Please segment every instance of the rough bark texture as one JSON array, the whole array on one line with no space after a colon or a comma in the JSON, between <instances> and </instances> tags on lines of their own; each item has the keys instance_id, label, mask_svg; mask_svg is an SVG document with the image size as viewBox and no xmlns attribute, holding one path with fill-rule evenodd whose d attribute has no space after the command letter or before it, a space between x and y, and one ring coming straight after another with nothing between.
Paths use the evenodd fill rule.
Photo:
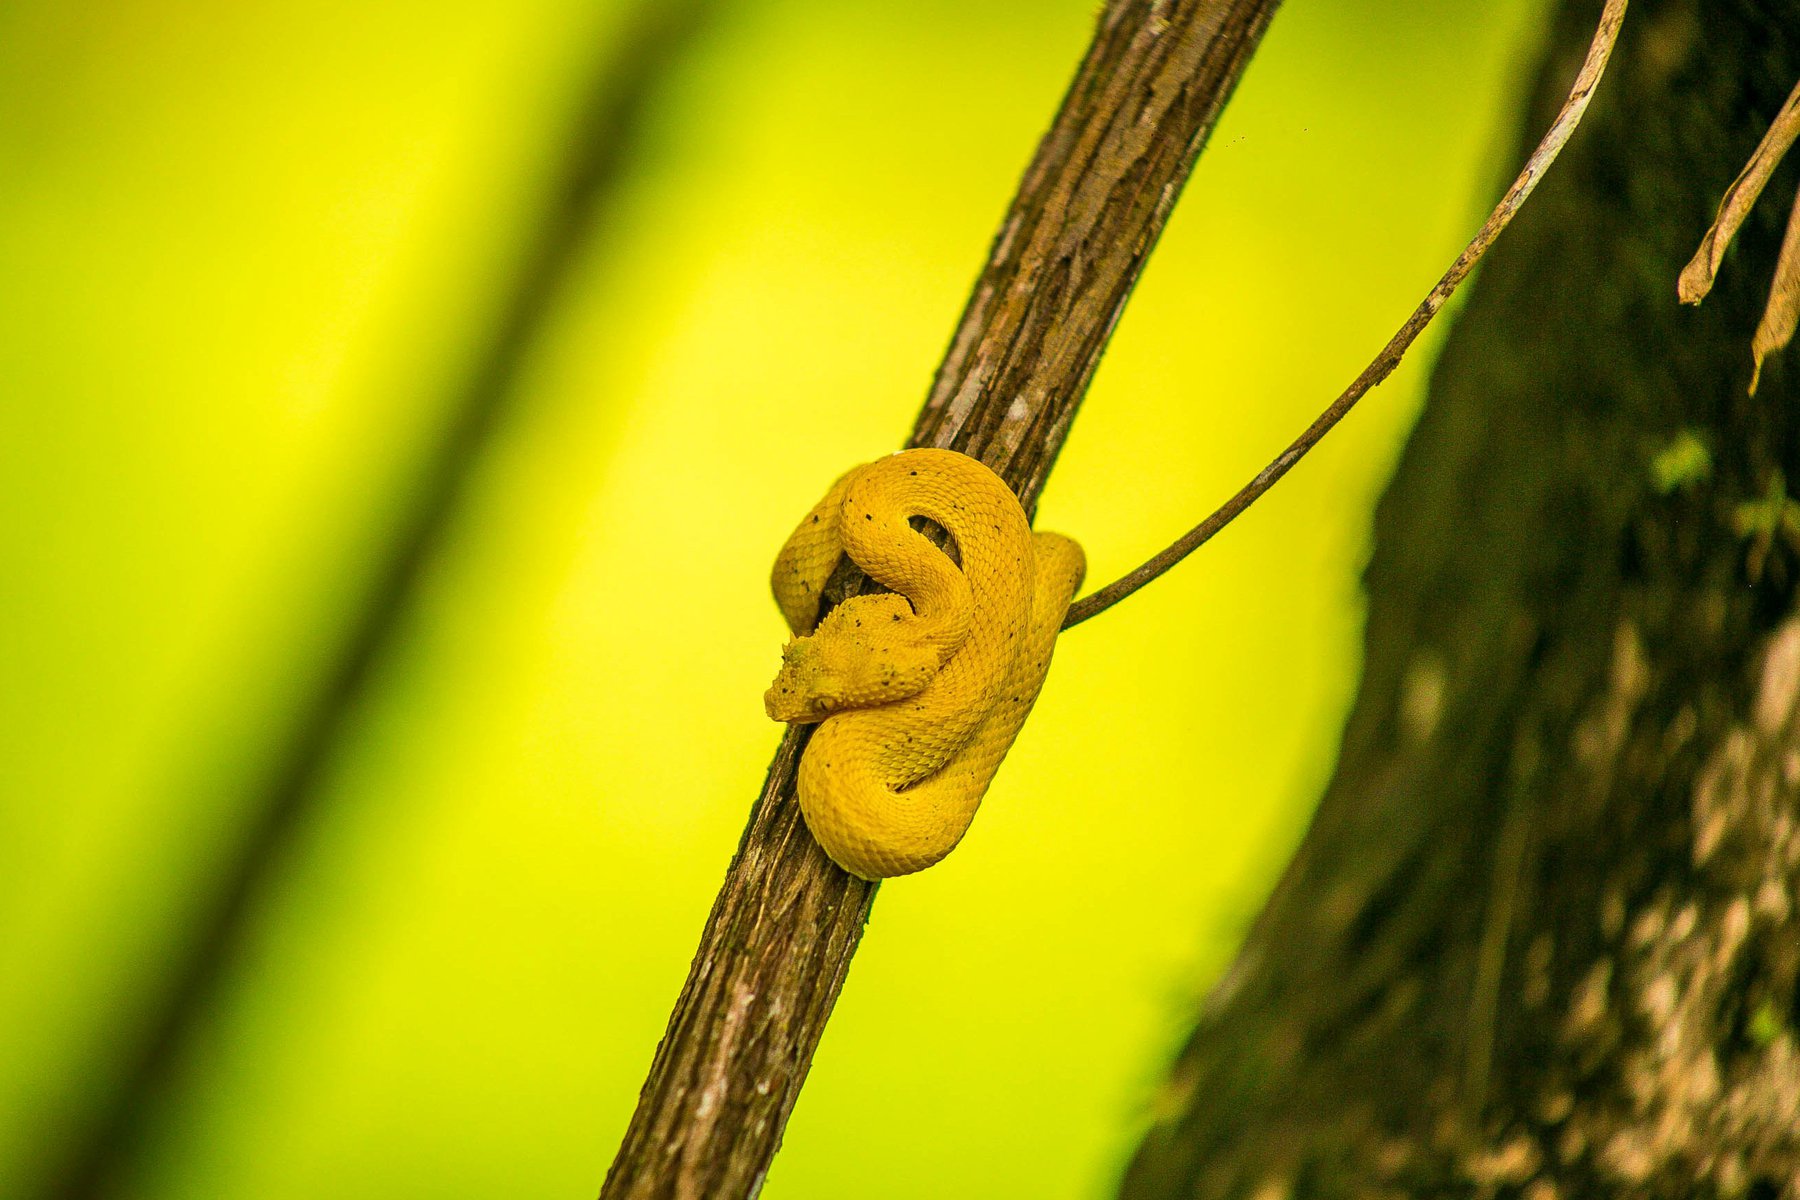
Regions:
<instances>
[{"instance_id":1,"label":"rough bark texture","mask_svg":"<svg viewBox=\"0 0 1800 1200\"><path fill-rule=\"evenodd\" d=\"M1800 7L1787 0L1636 0L1608 81L1566 156L1489 259L1436 369L1426 410L1377 514L1363 678L1332 779L1306 838L1231 969L1206 1001L1121 1186L1126 1198L1247 1197L1800 1197L1800 908L1800 619L1794 607L1800 560L1789 533L1745 534L1800 474L1794 358L1773 361L1755 400L1746 396L1750 348L1798 173L1786 165L1703 308L1678 308L1674 283L1723 194L1800 73ZM1564 3L1527 129L1534 137L1567 83L1600 9L1597 0ZM1683 479L1666 450L1689 434L1711 450L1710 474Z\"/></svg>"},{"instance_id":2,"label":"rough bark texture","mask_svg":"<svg viewBox=\"0 0 1800 1200\"><path fill-rule=\"evenodd\" d=\"M1277 6L1277 0L1113 0L1101 14L1095 40L1020 187L909 443L956 448L989 464L1033 508L1113 326L1203 144ZM803 825L794 793L795 768L807 737L803 729L785 736L713 910L628 1131L602 1191L603 1200L734 1200L759 1190L861 935L876 889L831 865ZM865 581L840 571L839 592L858 589Z\"/></svg>"}]
</instances>

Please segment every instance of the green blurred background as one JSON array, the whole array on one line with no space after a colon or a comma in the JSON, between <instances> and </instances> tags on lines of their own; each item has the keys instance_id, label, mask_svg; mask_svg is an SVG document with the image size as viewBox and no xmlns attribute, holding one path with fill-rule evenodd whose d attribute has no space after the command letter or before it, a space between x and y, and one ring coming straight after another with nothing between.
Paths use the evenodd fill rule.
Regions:
<instances>
[{"instance_id":1,"label":"green blurred background","mask_svg":"<svg viewBox=\"0 0 1800 1200\"><path fill-rule=\"evenodd\" d=\"M657 98L653 123L524 379L523 408L486 459L420 606L331 767L327 801L285 869L127 1195L184 1198L588 1196L608 1165L777 735L760 705L783 635L765 580L777 543L838 471L901 443L1015 183L1090 35L1093 0L729 0ZM586 73L629 14L618 0L433 3L4 0L0 5L0 1195L24 1194L128 1041L305 690L319 678L511 271ZM886 887L765 1192L772 1197L1086 1197L1104 1194L1154 1103L1160 1066L1302 828L1354 680L1368 511L1417 403L1427 349L1252 514L1174 575L1064 639L1045 695L963 847L940 868ZM1135 565L1232 491L1360 369L1461 245L1512 164L1511 106L1535 49L1540 0L1297 0L1278 16L1142 282L1042 502L1038 523L1081 538L1097 585Z\"/></svg>"}]
</instances>

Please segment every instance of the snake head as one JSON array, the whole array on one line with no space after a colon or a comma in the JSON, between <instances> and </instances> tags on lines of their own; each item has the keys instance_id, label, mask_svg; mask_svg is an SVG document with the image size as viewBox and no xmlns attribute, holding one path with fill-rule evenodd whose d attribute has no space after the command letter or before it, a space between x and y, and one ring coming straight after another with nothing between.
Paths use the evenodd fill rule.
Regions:
<instances>
[{"instance_id":1,"label":"snake head","mask_svg":"<svg viewBox=\"0 0 1800 1200\"><path fill-rule=\"evenodd\" d=\"M842 706L843 689L838 680L842 673L833 662L829 647L820 648L809 636L791 640L782 650L782 666L775 680L765 694L765 709L773 720L791 723L813 723L821 721Z\"/></svg>"},{"instance_id":2,"label":"snake head","mask_svg":"<svg viewBox=\"0 0 1800 1200\"><path fill-rule=\"evenodd\" d=\"M765 695L765 707L771 719L792 723L814 723L844 709L870 707L909 697L925 687L942 664L936 647L923 641L912 621L912 608L902 596L888 594L850 598L831 612L811 635L795 638L784 647L782 668Z\"/></svg>"}]
</instances>

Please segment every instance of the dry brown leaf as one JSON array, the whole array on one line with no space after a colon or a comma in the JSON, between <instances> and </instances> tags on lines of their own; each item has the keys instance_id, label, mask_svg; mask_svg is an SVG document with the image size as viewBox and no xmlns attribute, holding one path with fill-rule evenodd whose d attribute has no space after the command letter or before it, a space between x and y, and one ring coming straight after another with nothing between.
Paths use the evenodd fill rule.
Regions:
<instances>
[{"instance_id":1,"label":"dry brown leaf","mask_svg":"<svg viewBox=\"0 0 1800 1200\"><path fill-rule=\"evenodd\" d=\"M1756 392L1765 358L1789 345L1800 319L1800 195L1798 195L1784 237L1768 302L1753 339L1754 371L1748 390L1752 396Z\"/></svg>"},{"instance_id":2,"label":"dry brown leaf","mask_svg":"<svg viewBox=\"0 0 1800 1200\"><path fill-rule=\"evenodd\" d=\"M1724 195L1715 222L1703 239L1696 253L1680 274L1677 295L1683 303L1698 304L1711 289L1722 257L1780 161L1800 134L1800 83L1793 90L1746 166Z\"/></svg>"}]
</instances>

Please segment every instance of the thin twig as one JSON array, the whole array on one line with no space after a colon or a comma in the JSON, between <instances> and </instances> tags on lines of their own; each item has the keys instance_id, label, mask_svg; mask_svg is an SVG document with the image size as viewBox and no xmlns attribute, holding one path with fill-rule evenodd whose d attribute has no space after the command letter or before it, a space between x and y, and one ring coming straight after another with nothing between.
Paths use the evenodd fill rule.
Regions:
<instances>
[{"instance_id":1,"label":"thin twig","mask_svg":"<svg viewBox=\"0 0 1800 1200\"><path fill-rule=\"evenodd\" d=\"M323 770L339 749L380 665L389 655L420 593L427 568L443 545L486 448L510 415L522 366L580 258L597 214L626 177L625 166L649 102L700 28L713 0L646 0L614 51L596 64L591 89L568 130L567 153L525 246L500 317L427 457L410 504L374 572L374 578L316 692L304 698L269 776L245 805L244 831L162 985L148 989L153 997L141 1037L124 1052L122 1068L100 1096L89 1124L70 1138L67 1153L44 1183L43 1196L57 1200L86 1200L111 1192L136 1155L144 1122L168 1096L174 1077L217 1001L222 985L245 942L251 917L266 900L296 838L321 805Z\"/></svg>"},{"instance_id":2,"label":"thin twig","mask_svg":"<svg viewBox=\"0 0 1800 1200\"><path fill-rule=\"evenodd\" d=\"M1272 487L1351 410L1360 398L1392 373L1410 347L1517 213L1579 125L1614 48L1628 0L1608 0L1584 64L1558 116L1522 170L1474 238L1372 363L1294 442L1223 505L1175 543L1126 576L1072 604L1062 628L1067 629L1107 609L1173 567L1216 534Z\"/></svg>"},{"instance_id":3,"label":"thin twig","mask_svg":"<svg viewBox=\"0 0 1800 1200\"><path fill-rule=\"evenodd\" d=\"M1715 221L1707 232L1694 256L1681 272L1678 281L1678 296L1683 303L1699 304L1712 288L1718 268L1727 249L1778 165L1800 134L1800 83L1797 83L1743 170L1723 195Z\"/></svg>"}]
</instances>

